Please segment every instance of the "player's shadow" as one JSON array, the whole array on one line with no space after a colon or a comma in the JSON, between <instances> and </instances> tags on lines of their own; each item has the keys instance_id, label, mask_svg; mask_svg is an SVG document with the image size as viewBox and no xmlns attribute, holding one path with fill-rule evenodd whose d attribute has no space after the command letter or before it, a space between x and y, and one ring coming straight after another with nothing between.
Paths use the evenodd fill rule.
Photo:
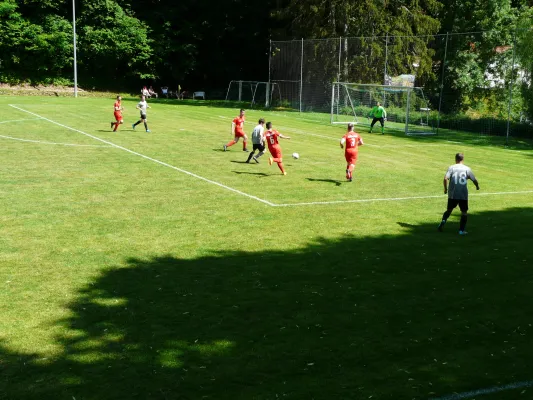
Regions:
<instances>
[{"instance_id":1,"label":"player's shadow","mask_svg":"<svg viewBox=\"0 0 533 400\"><path fill-rule=\"evenodd\" d=\"M309 181L314 182L318 182L333 183L337 186L341 186L343 183L342 181L331 179L323 179L309 178L305 178Z\"/></svg>"},{"instance_id":2,"label":"player's shadow","mask_svg":"<svg viewBox=\"0 0 533 400\"><path fill-rule=\"evenodd\" d=\"M256 164L254 161L253 163L251 162L247 163L246 161L242 160L231 160L230 162L234 163L243 164Z\"/></svg>"},{"instance_id":3,"label":"player's shadow","mask_svg":"<svg viewBox=\"0 0 533 400\"><path fill-rule=\"evenodd\" d=\"M262 177L274 176L272 174L268 174L263 172L256 172L238 171L231 171L236 174L254 175Z\"/></svg>"},{"instance_id":4,"label":"player's shadow","mask_svg":"<svg viewBox=\"0 0 533 400\"><path fill-rule=\"evenodd\" d=\"M111 266L106 261L85 283L77 283L65 302L55 298L62 317L46 326L39 326L27 334L23 346L15 347L0 338L0 398L32 400L53 399L143 400L205 399L235 400L287 398L304 399L429 399L492 385L504 376L507 382L530 380L533 367L532 327L527 324L533 315L531 253L527 238L533 222L533 207L471 214L472 236L460 238L455 231L437 232L433 223L400 225L406 229L396 234L365 234L365 230L332 238L317 238L301 244L279 243L276 236L280 228L265 227L266 216L259 212L249 225L238 220L246 237L237 240L236 245L253 243L249 250L198 250L197 256L179 258L172 255L136 255ZM352 229L357 227L357 218L374 218L364 211L348 210ZM279 208L277 218L289 218L294 215ZM313 221L328 222L318 214L309 214ZM34 306L50 312L50 305ZM22 319L12 325L24 326Z\"/></svg>"}]
</instances>

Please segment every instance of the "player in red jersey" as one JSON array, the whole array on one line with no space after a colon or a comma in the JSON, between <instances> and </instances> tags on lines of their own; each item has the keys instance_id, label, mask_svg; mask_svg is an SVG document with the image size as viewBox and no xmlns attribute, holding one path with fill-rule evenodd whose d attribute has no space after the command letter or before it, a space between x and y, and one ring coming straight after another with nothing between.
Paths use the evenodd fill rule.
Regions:
<instances>
[{"instance_id":1,"label":"player in red jersey","mask_svg":"<svg viewBox=\"0 0 533 400\"><path fill-rule=\"evenodd\" d=\"M224 146L224 151L227 151L227 148L237 143L242 136L243 140L243 151L247 151L247 141L248 139L244 131L245 114L245 110L241 108L239 116L234 119L233 118L231 131L234 136L234 140L232 140L225 145Z\"/></svg>"},{"instance_id":2,"label":"player in red jersey","mask_svg":"<svg viewBox=\"0 0 533 400\"><path fill-rule=\"evenodd\" d=\"M120 95L116 97L118 98L114 104L114 115L115 119L114 123L112 120L111 124L111 128L113 129L113 132L116 132L120 124L123 124L123 120L122 113L123 108L121 104L121 97Z\"/></svg>"},{"instance_id":3,"label":"player in red jersey","mask_svg":"<svg viewBox=\"0 0 533 400\"><path fill-rule=\"evenodd\" d=\"M353 130L354 126L354 123L349 123L347 127L347 132L342 138L340 142L340 147L343 148L346 144L345 153L345 158L347 163L346 176L347 180L351 182L353 178L353 172L355 165L357 161L358 153L358 146L363 145L363 140L361 136Z\"/></svg>"},{"instance_id":4,"label":"player in red jersey","mask_svg":"<svg viewBox=\"0 0 533 400\"><path fill-rule=\"evenodd\" d=\"M265 133L265 139L272 157L269 158L269 165L272 165L273 161L277 163L283 175L287 175L282 162L282 153L281 148L278 141L278 138L290 139L290 137L285 136L281 134L272 128L272 122L267 122L266 126L267 130Z\"/></svg>"}]
</instances>

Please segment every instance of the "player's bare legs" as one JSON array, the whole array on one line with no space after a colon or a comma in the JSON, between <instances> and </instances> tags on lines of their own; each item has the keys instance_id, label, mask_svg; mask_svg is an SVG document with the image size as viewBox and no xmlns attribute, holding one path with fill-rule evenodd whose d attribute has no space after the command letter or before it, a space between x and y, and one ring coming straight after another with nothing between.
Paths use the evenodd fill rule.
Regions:
<instances>
[{"instance_id":1,"label":"player's bare legs","mask_svg":"<svg viewBox=\"0 0 533 400\"><path fill-rule=\"evenodd\" d=\"M225 145L224 146L224 151L226 151L228 147L230 147L234 145L239 142L240 137L237 137L236 135L236 137Z\"/></svg>"},{"instance_id":2,"label":"player's bare legs","mask_svg":"<svg viewBox=\"0 0 533 400\"><path fill-rule=\"evenodd\" d=\"M353 178L353 173L355 165L353 164L349 164L347 165L346 174L346 178L351 182Z\"/></svg>"},{"instance_id":3,"label":"player's bare legs","mask_svg":"<svg viewBox=\"0 0 533 400\"><path fill-rule=\"evenodd\" d=\"M247 143L248 139L246 135L244 135L243 140L243 151L247 152L248 151L247 148Z\"/></svg>"}]
</instances>

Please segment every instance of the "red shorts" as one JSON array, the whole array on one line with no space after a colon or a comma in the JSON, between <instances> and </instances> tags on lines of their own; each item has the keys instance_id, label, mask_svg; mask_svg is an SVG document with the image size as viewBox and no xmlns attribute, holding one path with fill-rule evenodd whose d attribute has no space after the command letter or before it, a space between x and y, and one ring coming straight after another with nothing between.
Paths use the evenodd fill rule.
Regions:
<instances>
[{"instance_id":1,"label":"red shorts","mask_svg":"<svg viewBox=\"0 0 533 400\"><path fill-rule=\"evenodd\" d=\"M114 116L117 122L121 121L123 120L122 113L120 112L114 112Z\"/></svg>"},{"instance_id":2,"label":"red shorts","mask_svg":"<svg viewBox=\"0 0 533 400\"><path fill-rule=\"evenodd\" d=\"M243 137L245 136L245 132L241 130L235 130L235 137Z\"/></svg>"},{"instance_id":3,"label":"red shorts","mask_svg":"<svg viewBox=\"0 0 533 400\"><path fill-rule=\"evenodd\" d=\"M269 151L271 154L273 158L282 158L282 152L280 147L276 146L274 147L269 147Z\"/></svg>"},{"instance_id":4,"label":"red shorts","mask_svg":"<svg viewBox=\"0 0 533 400\"><path fill-rule=\"evenodd\" d=\"M357 161L358 156L358 152L356 151L345 151L345 158L348 164L355 164Z\"/></svg>"}]
</instances>

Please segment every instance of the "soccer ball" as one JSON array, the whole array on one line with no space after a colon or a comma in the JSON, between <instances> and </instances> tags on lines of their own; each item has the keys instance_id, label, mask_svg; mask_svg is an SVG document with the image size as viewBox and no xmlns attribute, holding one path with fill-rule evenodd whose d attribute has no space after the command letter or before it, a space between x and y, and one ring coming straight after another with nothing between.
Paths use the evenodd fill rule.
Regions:
<instances>
[{"instance_id":1,"label":"soccer ball","mask_svg":"<svg viewBox=\"0 0 533 400\"><path fill-rule=\"evenodd\" d=\"M292 156L294 159L299 159L299 154L297 153L293 153Z\"/></svg>"}]
</instances>

